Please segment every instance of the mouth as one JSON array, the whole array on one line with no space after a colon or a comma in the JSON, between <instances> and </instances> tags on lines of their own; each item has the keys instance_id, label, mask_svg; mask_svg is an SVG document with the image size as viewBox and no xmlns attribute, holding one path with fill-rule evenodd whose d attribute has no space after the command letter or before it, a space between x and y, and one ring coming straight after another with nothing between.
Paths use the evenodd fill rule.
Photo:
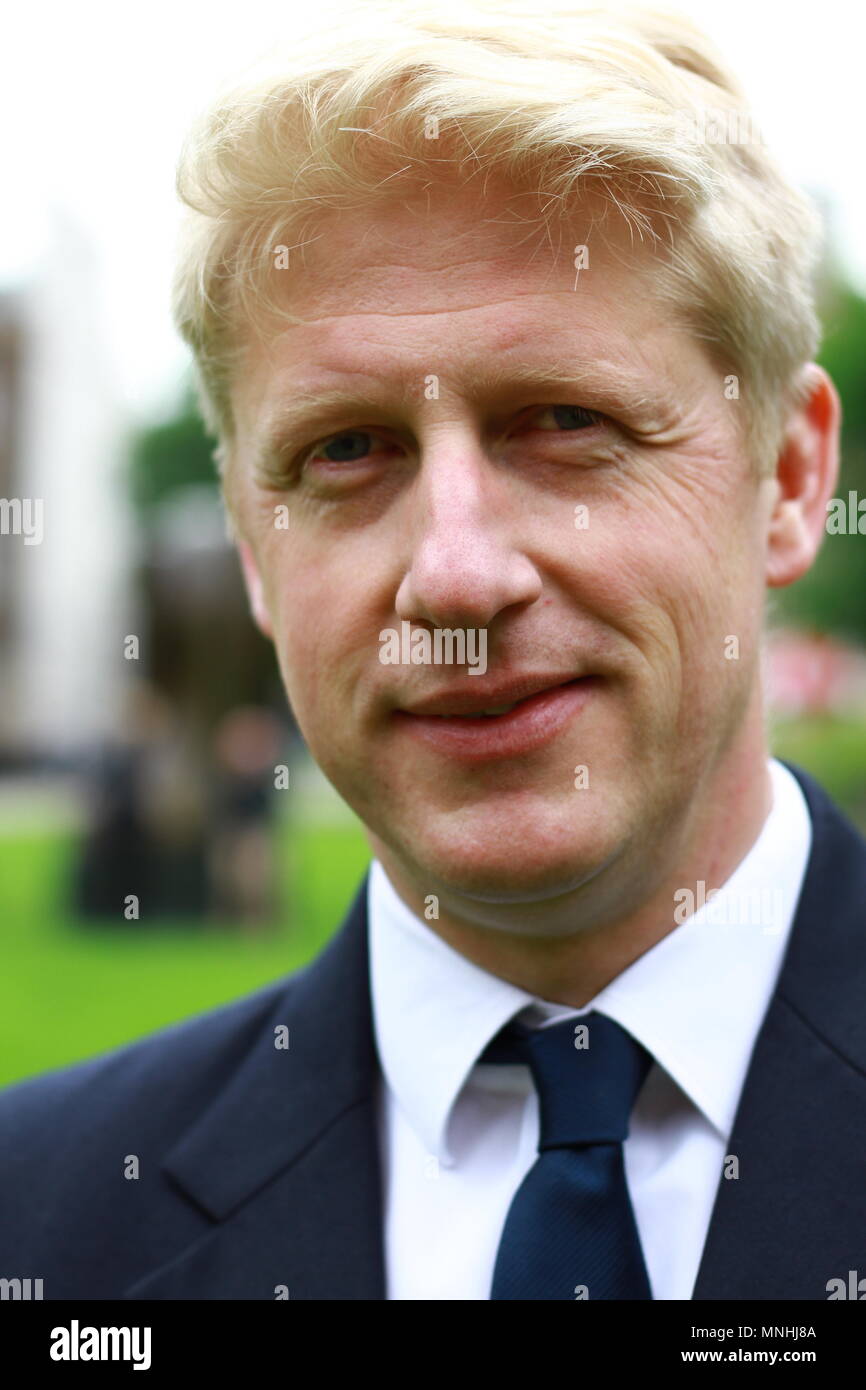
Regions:
<instances>
[{"instance_id":1,"label":"mouth","mask_svg":"<svg viewBox=\"0 0 866 1390\"><path fill-rule=\"evenodd\" d=\"M526 673L503 678L468 677L440 692L401 707L401 711L413 716L437 717L446 719L500 717L537 695L573 684L583 678L569 673Z\"/></svg>"},{"instance_id":2,"label":"mouth","mask_svg":"<svg viewBox=\"0 0 866 1390\"><path fill-rule=\"evenodd\" d=\"M540 686L538 682L525 681L522 693L517 687L507 692L512 698L502 699L503 691L476 694L464 689L449 698L447 694L418 704L412 710L400 709L393 712L394 719L408 734L436 747L439 751L472 761L513 756L532 751L550 742L587 704L601 684L601 677L589 675Z\"/></svg>"}]
</instances>

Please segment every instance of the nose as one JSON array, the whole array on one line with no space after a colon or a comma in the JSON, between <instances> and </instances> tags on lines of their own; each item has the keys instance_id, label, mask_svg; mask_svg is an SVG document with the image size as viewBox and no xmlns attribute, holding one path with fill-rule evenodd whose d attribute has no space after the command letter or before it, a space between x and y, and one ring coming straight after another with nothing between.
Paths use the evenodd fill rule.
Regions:
<instances>
[{"instance_id":1,"label":"nose","mask_svg":"<svg viewBox=\"0 0 866 1390\"><path fill-rule=\"evenodd\" d=\"M441 442L426 449L412 492L409 526L410 548L407 568L398 589L395 606L399 619L428 623L437 628L487 628L502 611L537 600L542 591L542 579L535 565L521 548L518 539L525 516L509 498L507 483L497 474L475 441Z\"/></svg>"}]
</instances>

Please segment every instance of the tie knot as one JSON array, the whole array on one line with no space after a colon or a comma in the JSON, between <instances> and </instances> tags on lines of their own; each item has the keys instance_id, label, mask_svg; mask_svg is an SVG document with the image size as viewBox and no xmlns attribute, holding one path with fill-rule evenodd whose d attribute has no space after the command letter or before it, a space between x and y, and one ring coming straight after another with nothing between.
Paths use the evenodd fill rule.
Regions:
<instances>
[{"instance_id":1,"label":"tie knot","mask_svg":"<svg viewBox=\"0 0 866 1390\"><path fill-rule=\"evenodd\" d=\"M593 1011L581 1017L567 1019L548 1027L530 1029L514 1021L503 1027L478 1060L483 1063L522 1063L530 1067L538 1095L540 1116L539 1150L597 1143L620 1143L627 1137L631 1110L653 1059L647 1050L611 1018Z\"/></svg>"}]
</instances>

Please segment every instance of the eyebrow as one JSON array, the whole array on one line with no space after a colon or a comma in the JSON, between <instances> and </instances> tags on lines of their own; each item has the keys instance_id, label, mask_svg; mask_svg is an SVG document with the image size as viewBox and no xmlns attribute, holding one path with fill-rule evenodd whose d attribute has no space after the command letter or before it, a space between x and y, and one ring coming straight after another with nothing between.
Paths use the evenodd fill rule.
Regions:
<instances>
[{"instance_id":1,"label":"eyebrow","mask_svg":"<svg viewBox=\"0 0 866 1390\"><path fill-rule=\"evenodd\" d=\"M482 364L474 374L466 394L478 400L502 399L515 393L563 391L589 394L598 409L617 410L648 432L657 421L659 428L676 414L677 403L670 385L656 377L649 382L639 369L601 359L580 362L570 359L536 364L523 362ZM316 430L325 431L331 422L350 413L370 423L383 422L418 401L419 384L405 384L387 402L381 388L346 387L316 388L299 385L296 395L272 412L255 448L253 466L256 473L268 475L301 432L313 436ZM579 399L567 403L582 404Z\"/></svg>"}]
</instances>

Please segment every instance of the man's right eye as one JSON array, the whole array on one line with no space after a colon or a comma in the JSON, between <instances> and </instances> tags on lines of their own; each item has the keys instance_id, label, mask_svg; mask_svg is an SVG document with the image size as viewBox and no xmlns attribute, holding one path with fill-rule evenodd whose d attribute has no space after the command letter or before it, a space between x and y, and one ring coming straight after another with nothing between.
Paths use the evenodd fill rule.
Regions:
<instances>
[{"instance_id":1,"label":"man's right eye","mask_svg":"<svg viewBox=\"0 0 866 1390\"><path fill-rule=\"evenodd\" d=\"M307 455L305 461L309 463L319 460L332 463L349 463L363 460L370 454L372 445L377 441L377 436L363 430L351 430L332 435L315 445ZM386 442L378 439L379 444Z\"/></svg>"}]
</instances>

